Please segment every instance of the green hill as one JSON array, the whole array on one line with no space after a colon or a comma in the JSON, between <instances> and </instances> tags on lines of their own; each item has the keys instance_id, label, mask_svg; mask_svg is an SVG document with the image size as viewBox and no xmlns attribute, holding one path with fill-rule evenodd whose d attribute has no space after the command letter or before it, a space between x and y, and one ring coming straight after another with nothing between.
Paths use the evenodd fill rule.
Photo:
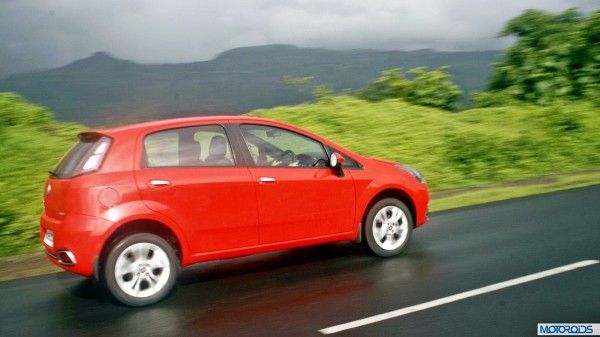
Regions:
<instances>
[{"instance_id":1,"label":"green hill","mask_svg":"<svg viewBox=\"0 0 600 337\"><path fill-rule=\"evenodd\" d=\"M90 125L120 124L126 121L194 115L224 115L245 113L254 109L296 104L312 100L312 91L283 84L284 76L303 77L313 77L313 85L328 84L337 92L347 89L359 89L379 77L381 71L400 67L406 70L420 66L427 66L431 69L450 64L454 81L466 92L484 89L491 71L489 64L495 62L500 52L496 51L461 52L440 52L425 50L411 52L362 50L339 51L278 45L242 48L226 51L211 61L179 64L142 64L116 59L105 53L98 53L60 68L38 72L11 75L0 78L0 92L16 92L33 102L50 108L59 120L80 122Z\"/></svg>"}]
</instances>

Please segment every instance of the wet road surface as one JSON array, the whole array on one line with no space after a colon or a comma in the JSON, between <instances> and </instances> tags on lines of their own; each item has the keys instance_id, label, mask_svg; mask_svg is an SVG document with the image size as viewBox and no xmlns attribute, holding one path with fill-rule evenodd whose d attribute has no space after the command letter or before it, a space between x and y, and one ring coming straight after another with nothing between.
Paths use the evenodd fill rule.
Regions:
<instances>
[{"instance_id":1,"label":"wet road surface","mask_svg":"<svg viewBox=\"0 0 600 337\"><path fill-rule=\"evenodd\" d=\"M186 269L180 274L178 288L164 301L146 308L129 308L111 302L96 285L81 277L64 273L0 282L0 336L322 336L321 329L412 306L585 260L600 260L600 185L589 187L436 213L431 216L430 222L415 231L409 249L399 257L383 259L368 255L358 246L347 243L338 243L200 264ZM537 323L600 323L600 263L401 316L332 334L336 336L535 336Z\"/></svg>"}]
</instances>

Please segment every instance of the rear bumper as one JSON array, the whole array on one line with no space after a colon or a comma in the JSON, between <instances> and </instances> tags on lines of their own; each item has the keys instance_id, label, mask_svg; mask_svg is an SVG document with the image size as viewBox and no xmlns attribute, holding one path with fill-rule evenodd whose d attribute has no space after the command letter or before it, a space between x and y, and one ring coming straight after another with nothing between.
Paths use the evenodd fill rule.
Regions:
<instances>
[{"instance_id":1,"label":"rear bumper","mask_svg":"<svg viewBox=\"0 0 600 337\"><path fill-rule=\"evenodd\" d=\"M75 266L77 265L77 261L73 252L65 250L58 251L56 255L47 249L46 248L46 253L48 257L52 259L57 261L60 265L67 266Z\"/></svg>"},{"instance_id":2,"label":"rear bumper","mask_svg":"<svg viewBox=\"0 0 600 337\"><path fill-rule=\"evenodd\" d=\"M109 229L114 224L104 219L84 215L70 214L59 220L48 216L47 214L43 213L40 220L40 237L44 246L49 260L61 268L74 273L88 277L92 277L94 273L95 261L101 252L103 239ZM53 234L53 241L44 240L47 230L51 230Z\"/></svg>"}]
</instances>

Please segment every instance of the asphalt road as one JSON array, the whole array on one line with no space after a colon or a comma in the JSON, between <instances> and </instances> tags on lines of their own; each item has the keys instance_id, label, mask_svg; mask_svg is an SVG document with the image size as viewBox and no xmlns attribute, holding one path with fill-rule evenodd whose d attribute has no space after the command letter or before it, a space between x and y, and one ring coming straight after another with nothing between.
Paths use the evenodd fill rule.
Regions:
<instances>
[{"instance_id":1,"label":"asphalt road","mask_svg":"<svg viewBox=\"0 0 600 337\"><path fill-rule=\"evenodd\" d=\"M600 260L600 185L589 187L436 213L432 215L429 223L415 231L409 250L399 257L382 259L365 254L358 245L340 243L284 251L198 265L183 271L176 291L164 301L148 308L129 308L110 302L97 287L85 279L65 273L61 273L4 282L0 282L0 336L323 336L319 330L379 314L385 313L586 260ZM537 323L600 323L600 263L482 294L439 306L332 334L331 336L535 336Z\"/></svg>"}]
</instances>

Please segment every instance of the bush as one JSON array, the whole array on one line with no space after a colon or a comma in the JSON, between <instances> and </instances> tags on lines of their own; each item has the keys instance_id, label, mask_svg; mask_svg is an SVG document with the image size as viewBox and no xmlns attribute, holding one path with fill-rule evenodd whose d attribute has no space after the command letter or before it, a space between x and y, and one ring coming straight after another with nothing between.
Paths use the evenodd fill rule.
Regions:
<instances>
[{"instance_id":1,"label":"bush","mask_svg":"<svg viewBox=\"0 0 600 337\"><path fill-rule=\"evenodd\" d=\"M0 256L39 250L43 247L39 242L39 218L42 208L42 197L44 182L47 176L47 170L51 169L65 152L71 147L76 140L76 134L84 129L80 125L64 123L58 123L53 120L52 114L43 107L31 104L18 95L10 93L0 93L0 148L2 155L0 159Z\"/></svg>"}]
</instances>

